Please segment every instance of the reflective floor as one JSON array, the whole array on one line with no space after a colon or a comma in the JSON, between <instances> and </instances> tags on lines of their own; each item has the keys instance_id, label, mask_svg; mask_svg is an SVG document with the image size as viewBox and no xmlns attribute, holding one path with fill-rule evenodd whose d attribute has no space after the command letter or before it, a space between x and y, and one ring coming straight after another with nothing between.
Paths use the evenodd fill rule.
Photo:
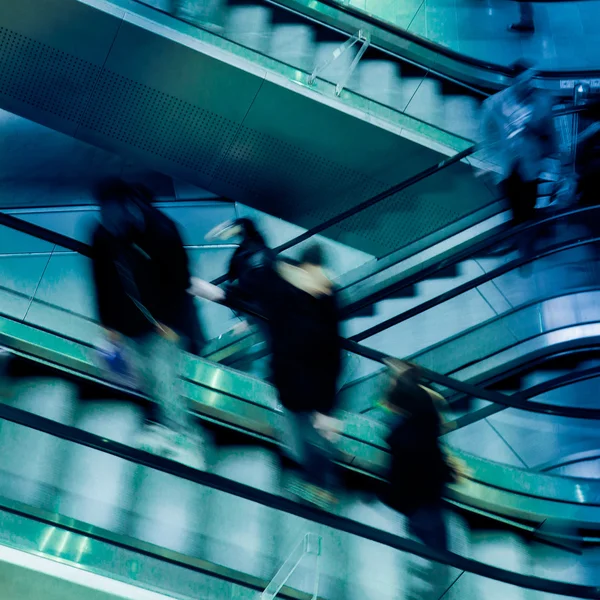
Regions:
<instances>
[{"instance_id":1,"label":"reflective floor","mask_svg":"<svg viewBox=\"0 0 600 600\"><path fill-rule=\"evenodd\" d=\"M600 31L597 26L600 19L600 2L596 0L585 1L533 2L535 34L527 35L510 32L506 28L519 19L518 3L511 0L408 0L401 2L394 0L346 0L346 3L386 20L412 33L466 55L496 64L509 65L517 59L524 57L534 62L542 69L558 70L592 69L600 66Z\"/></svg>"}]
</instances>

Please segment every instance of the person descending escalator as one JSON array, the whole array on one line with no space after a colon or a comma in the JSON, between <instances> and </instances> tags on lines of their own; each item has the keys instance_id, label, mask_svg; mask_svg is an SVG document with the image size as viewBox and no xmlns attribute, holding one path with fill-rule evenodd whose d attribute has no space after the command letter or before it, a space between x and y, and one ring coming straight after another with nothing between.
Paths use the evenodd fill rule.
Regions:
<instances>
[{"instance_id":1,"label":"person descending escalator","mask_svg":"<svg viewBox=\"0 0 600 600\"><path fill-rule=\"evenodd\" d=\"M411 535L430 547L440 550L448 550L448 537L443 508L442 497L446 486L460 475L461 468L456 461L445 455L438 441L442 428L438 407L443 399L440 395L421 384L420 370L417 366L395 359L388 359L386 363L389 369L390 381L389 391L381 404L388 414L389 433L386 440L390 449L390 461L386 484L382 492L382 500L389 506L406 515Z\"/></svg>"},{"instance_id":2,"label":"person descending escalator","mask_svg":"<svg viewBox=\"0 0 600 600\"><path fill-rule=\"evenodd\" d=\"M331 416L335 405L338 379L341 367L341 339L339 333L339 312L335 288L325 273L323 249L314 243L305 249L297 262L279 259L269 268L261 270L260 277L252 277L251 294L264 312L267 322L271 346L271 365L272 379L287 417L284 440L290 454L301 470L301 481L291 490L301 497L323 507L331 506L336 500L332 492L335 478L332 441L336 435L337 421ZM193 294L215 301L223 301L228 293L204 281L193 279Z\"/></svg>"},{"instance_id":3,"label":"person descending escalator","mask_svg":"<svg viewBox=\"0 0 600 600\"><path fill-rule=\"evenodd\" d=\"M592 206L600 204L600 106L595 105L589 108L586 116L594 118L594 122L587 126L577 137L576 170L578 178L577 183L577 196L580 203L584 206Z\"/></svg>"},{"instance_id":4,"label":"person descending escalator","mask_svg":"<svg viewBox=\"0 0 600 600\"><path fill-rule=\"evenodd\" d=\"M121 352L138 385L154 403L157 410L157 423L147 426L137 443L144 449L172 456L191 465L200 466L203 459L200 444L199 430L193 431L186 405L179 388L179 377L183 350L193 348L197 325L190 317L194 301L187 292L190 282L188 258L176 225L163 213L150 205L147 189L126 184L123 180L113 179L102 182L95 190L95 196L100 207L100 221L92 235L92 264L98 314L110 343Z\"/></svg>"},{"instance_id":5,"label":"person descending escalator","mask_svg":"<svg viewBox=\"0 0 600 600\"><path fill-rule=\"evenodd\" d=\"M526 61L519 61L512 66L516 76L513 85L487 99L483 105L483 129L484 145L488 145L495 151L501 172L501 188L510 204L513 226L522 225L533 221L538 194L538 182L548 160L556 154L557 150L550 97L542 91L536 88L534 82L536 72ZM533 243L531 234L523 233L520 244L524 255L529 256Z\"/></svg>"},{"instance_id":6,"label":"person descending escalator","mask_svg":"<svg viewBox=\"0 0 600 600\"><path fill-rule=\"evenodd\" d=\"M275 253L268 246L262 234L250 218L239 218L232 221L227 221L213 228L206 236L207 241L215 240L228 241L236 238L240 240L238 246L230 259L227 274L229 294L250 305L260 313L259 299L256 293L254 282L261 279L264 269L269 269L273 267L275 259ZM267 329L262 321L250 318L250 323L259 329L262 335L266 337ZM246 328L247 324L244 321L242 327L236 326L235 330L238 332Z\"/></svg>"}]
</instances>

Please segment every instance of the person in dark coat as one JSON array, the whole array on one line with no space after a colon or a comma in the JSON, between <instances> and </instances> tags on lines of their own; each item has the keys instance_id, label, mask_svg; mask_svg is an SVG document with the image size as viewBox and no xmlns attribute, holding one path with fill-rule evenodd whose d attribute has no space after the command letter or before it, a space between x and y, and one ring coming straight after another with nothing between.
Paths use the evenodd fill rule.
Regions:
<instances>
[{"instance_id":1,"label":"person in dark coat","mask_svg":"<svg viewBox=\"0 0 600 600\"><path fill-rule=\"evenodd\" d=\"M142 188L129 185L120 180L109 180L101 183L95 191L100 207L101 220L92 235L92 264L99 318L112 342L127 348L132 367L142 388L158 406L158 419L163 427L150 427L142 444L146 449L170 452L189 445L190 425L187 414L187 408L178 388L181 357L181 349L191 347L190 313L193 309L193 300L187 292L190 285L188 258L176 225L165 215L150 205L146 191Z\"/></svg>"},{"instance_id":2,"label":"person in dark coat","mask_svg":"<svg viewBox=\"0 0 600 600\"><path fill-rule=\"evenodd\" d=\"M170 218L150 204L147 190L140 186L131 186L119 180L109 180L101 183L96 190L96 196L101 208L101 220L92 235L93 271L100 322L109 330L131 338L142 336L156 329L156 322L161 323L182 338L183 347L193 353L199 353L204 339L192 299L187 292L190 284L190 277L188 257L176 225Z\"/></svg>"},{"instance_id":3,"label":"person in dark coat","mask_svg":"<svg viewBox=\"0 0 600 600\"><path fill-rule=\"evenodd\" d=\"M339 309L334 286L323 270L324 257L320 245L310 245L301 255L297 262L277 260L271 268L262 269L258 276L252 278L248 291L264 312L267 321L272 352L271 357L272 379L292 427L286 439L292 447L292 455L303 470L304 482L297 491L304 497L323 506L335 501L329 491L333 480L332 450L331 441L334 436L337 423L332 417L337 391L337 382L341 368L341 339L339 333ZM193 289L197 295L220 302L235 292L222 290L200 280L193 280Z\"/></svg>"},{"instance_id":4,"label":"person in dark coat","mask_svg":"<svg viewBox=\"0 0 600 600\"><path fill-rule=\"evenodd\" d=\"M439 414L435 404L436 399L431 391L419 384L420 377L418 367L391 359L388 363L392 380L389 393L383 404L392 418L387 442L390 449L390 463L387 477L388 483L384 488L382 500L392 508L406 515L408 519L410 533L426 545L441 550L448 550L447 532L443 514L442 497L445 487L453 478L453 473L438 442L441 426Z\"/></svg>"},{"instance_id":5,"label":"person in dark coat","mask_svg":"<svg viewBox=\"0 0 600 600\"><path fill-rule=\"evenodd\" d=\"M273 267L275 259L275 254L267 244L264 238L252 220L248 218L239 218L232 221L228 221L217 226L207 234L206 239L211 240L218 239L222 241L227 241L237 237L240 241L229 262L227 277L228 281L228 296L233 297L251 306L254 311L261 312L255 282L262 280L264 269L269 269ZM267 330L262 321L250 318L250 322L259 329L264 338L268 338Z\"/></svg>"}]
</instances>

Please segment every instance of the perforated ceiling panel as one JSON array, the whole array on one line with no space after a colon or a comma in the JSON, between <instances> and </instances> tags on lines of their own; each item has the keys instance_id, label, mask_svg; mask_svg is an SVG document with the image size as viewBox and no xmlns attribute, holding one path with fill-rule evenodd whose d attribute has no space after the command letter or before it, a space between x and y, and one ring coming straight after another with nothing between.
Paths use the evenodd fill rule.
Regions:
<instances>
[{"instance_id":1,"label":"perforated ceiling panel","mask_svg":"<svg viewBox=\"0 0 600 600\"><path fill-rule=\"evenodd\" d=\"M96 80L100 70L97 66L0 26L0 93L45 112L51 113L68 121L77 122L88 99L92 82Z\"/></svg>"},{"instance_id":2,"label":"perforated ceiling panel","mask_svg":"<svg viewBox=\"0 0 600 600\"><path fill-rule=\"evenodd\" d=\"M78 7L75 15L61 21L61 38L50 44L25 35L23 31L39 32L39 13L59 0L19 0L32 11L20 10L17 32L5 26L10 16L6 4L0 10L0 69L0 102L7 109L123 155L147 161L149 165L298 224L312 226L434 163L439 155L354 117L340 113L333 107L296 94L293 90L279 88L274 100L274 85L266 86L260 74L256 75L124 22L95 43L98 48L105 44L105 56L99 49L97 62L78 57L68 43L69 31L80 40L82 31L94 26L95 9ZM351 233L352 243L362 250L380 255L398 248L488 203L492 199L480 183L472 183L470 192L454 199L451 189L431 195L428 190L405 192L341 225L333 234ZM75 0L61 0L62 10ZM287 117L276 121L283 108ZM468 168L460 165L464 177Z\"/></svg>"},{"instance_id":3,"label":"perforated ceiling panel","mask_svg":"<svg viewBox=\"0 0 600 600\"><path fill-rule=\"evenodd\" d=\"M103 69L94 87L91 103L81 121L82 127L97 132L126 146L132 146L152 155L159 157L211 178L217 165L223 158L236 135L239 127L235 122L187 102Z\"/></svg>"}]
</instances>

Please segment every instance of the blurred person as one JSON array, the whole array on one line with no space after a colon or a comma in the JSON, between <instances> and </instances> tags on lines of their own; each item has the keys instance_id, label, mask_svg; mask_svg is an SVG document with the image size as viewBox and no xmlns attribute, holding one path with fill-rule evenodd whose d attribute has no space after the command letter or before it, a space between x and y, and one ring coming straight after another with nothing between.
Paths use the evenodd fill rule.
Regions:
<instances>
[{"instance_id":1,"label":"blurred person","mask_svg":"<svg viewBox=\"0 0 600 600\"><path fill-rule=\"evenodd\" d=\"M181 337L184 350L197 356L201 356L206 339L193 298L188 294L182 295L181 286L178 292L182 296L181 303L178 307L181 311L179 318L178 333ZM154 197L152 193L145 185L137 183L131 186L136 198L141 201L144 212L149 216L149 220L162 223L171 229L174 244L173 248L179 248L179 242L183 246L179 232L174 222L165 214L159 210L153 205ZM180 253L176 262L188 272L188 276L182 273L178 278L179 282L189 281L189 266L185 266L183 261L188 262L187 251L184 258Z\"/></svg>"},{"instance_id":2,"label":"blurred person","mask_svg":"<svg viewBox=\"0 0 600 600\"><path fill-rule=\"evenodd\" d=\"M227 274L229 294L250 305L260 313L259 300L255 291L254 281L260 280L265 269L273 268L276 254L268 246L262 234L250 218L239 218L232 221L227 221L217 226L206 235L206 240L214 240L229 241L236 238L240 241L230 260ZM267 330L262 321L250 317L250 322L259 329L265 338ZM236 332L245 329L246 325L234 327Z\"/></svg>"},{"instance_id":3,"label":"blurred person","mask_svg":"<svg viewBox=\"0 0 600 600\"><path fill-rule=\"evenodd\" d=\"M532 2L518 1L519 13L519 21L513 24L508 27L510 32L533 34L535 30L534 23Z\"/></svg>"},{"instance_id":4,"label":"blurred person","mask_svg":"<svg viewBox=\"0 0 600 600\"><path fill-rule=\"evenodd\" d=\"M496 152L501 172L501 186L512 210L512 226L522 225L535 219L535 209L538 193L538 181L547 161L556 151L557 147L552 116L552 108L550 96L535 87L534 82L536 72L527 62L519 61L512 66L516 76L513 85L487 99L483 105L483 129L485 144L492 146ZM521 241L525 255L531 250L532 239L530 235L524 234Z\"/></svg>"},{"instance_id":5,"label":"blurred person","mask_svg":"<svg viewBox=\"0 0 600 600\"><path fill-rule=\"evenodd\" d=\"M130 366L141 388L154 402L158 410L158 424L147 426L138 443L143 449L169 455L179 456L183 452L188 452L187 460L199 465L202 456L192 457L191 453L199 450L194 439L186 404L179 391L179 376L183 349L190 346L190 312L193 301L187 292L190 282L188 258L176 225L163 213L151 206L147 189L129 185L117 178L101 182L94 192L100 208L100 221L93 233L92 246L92 262L98 312L108 340L124 350Z\"/></svg>"},{"instance_id":6,"label":"blurred person","mask_svg":"<svg viewBox=\"0 0 600 600\"><path fill-rule=\"evenodd\" d=\"M444 401L440 395L422 385L418 367L395 359L388 359L386 363L390 377L390 389L381 404L389 414L387 443L390 449L390 462L386 480L381 499L392 508L407 516L410 534L429 547L439 550L448 550L448 537L443 507L442 496L448 483L454 481L458 468L457 462L446 456L441 447L438 439L442 430L442 423L438 411Z\"/></svg>"},{"instance_id":7,"label":"blurred person","mask_svg":"<svg viewBox=\"0 0 600 600\"><path fill-rule=\"evenodd\" d=\"M321 246L314 244L305 249L297 262L278 259L271 268L263 269L258 277L252 278L250 293L257 301L266 316L272 352L271 357L272 378L287 417L289 428L284 438L296 463L301 469L302 479L292 491L303 498L324 508L330 507L336 501L332 491L335 484L335 474L332 459L338 422L331 415L335 405L338 379L341 367L341 341L339 333L339 313L335 289L324 269L324 256ZM206 282L194 279L192 292L214 301L225 300L226 292Z\"/></svg>"}]
</instances>

